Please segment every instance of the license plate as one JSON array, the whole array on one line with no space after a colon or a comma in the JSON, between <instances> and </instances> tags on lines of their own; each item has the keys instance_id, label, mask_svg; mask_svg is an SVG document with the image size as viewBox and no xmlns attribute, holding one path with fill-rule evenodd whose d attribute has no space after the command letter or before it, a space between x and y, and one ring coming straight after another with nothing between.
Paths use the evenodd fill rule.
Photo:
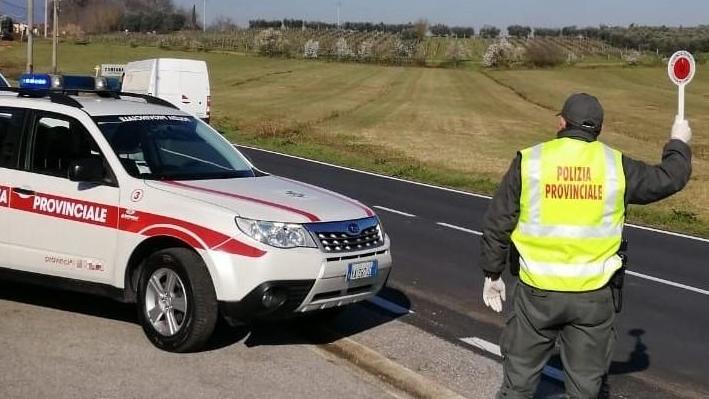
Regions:
<instances>
[{"instance_id":1,"label":"license plate","mask_svg":"<svg viewBox=\"0 0 709 399\"><path fill-rule=\"evenodd\" d=\"M362 262L349 264L348 267L347 280L349 281L370 278L374 278L377 274L378 268L378 264L376 260Z\"/></svg>"}]
</instances>

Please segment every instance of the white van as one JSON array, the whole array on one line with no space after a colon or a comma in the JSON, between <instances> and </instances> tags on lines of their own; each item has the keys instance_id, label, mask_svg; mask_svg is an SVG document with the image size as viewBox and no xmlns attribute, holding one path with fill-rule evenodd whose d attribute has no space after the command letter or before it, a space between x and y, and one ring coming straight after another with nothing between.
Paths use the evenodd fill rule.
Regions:
<instances>
[{"instance_id":1,"label":"white van","mask_svg":"<svg viewBox=\"0 0 709 399\"><path fill-rule=\"evenodd\" d=\"M211 98L209 78L206 62L199 60L161 58L130 62L125 66L122 87L122 91L129 93L134 93L159 97L173 104L182 110L196 116L208 123L210 118Z\"/></svg>"}]
</instances>

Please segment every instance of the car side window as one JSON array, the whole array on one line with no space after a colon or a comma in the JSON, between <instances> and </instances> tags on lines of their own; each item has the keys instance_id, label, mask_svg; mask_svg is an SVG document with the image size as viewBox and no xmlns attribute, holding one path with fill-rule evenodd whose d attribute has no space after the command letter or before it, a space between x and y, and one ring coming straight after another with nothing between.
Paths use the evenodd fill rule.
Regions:
<instances>
[{"instance_id":1,"label":"car side window","mask_svg":"<svg viewBox=\"0 0 709 399\"><path fill-rule=\"evenodd\" d=\"M0 167L15 169L18 167L18 161L20 152L22 133L25 115L25 110L13 108L0 108Z\"/></svg>"},{"instance_id":2,"label":"car side window","mask_svg":"<svg viewBox=\"0 0 709 399\"><path fill-rule=\"evenodd\" d=\"M103 158L98 146L95 141L81 123L71 118L58 115L40 115L36 121L30 163L31 172L67 178L69 166L75 161L85 158Z\"/></svg>"}]
</instances>

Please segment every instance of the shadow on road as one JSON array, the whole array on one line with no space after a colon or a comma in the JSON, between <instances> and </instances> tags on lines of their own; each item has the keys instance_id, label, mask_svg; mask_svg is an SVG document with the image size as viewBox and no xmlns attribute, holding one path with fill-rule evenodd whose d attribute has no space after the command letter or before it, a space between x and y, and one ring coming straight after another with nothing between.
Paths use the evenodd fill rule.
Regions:
<instances>
[{"instance_id":1,"label":"shadow on road","mask_svg":"<svg viewBox=\"0 0 709 399\"><path fill-rule=\"evenodd\" d=\"M268 345L323 344L367 330L389 322L401 316L381 311L374 312L365 310L369 305L359 306L348 306L340 312L326 312L322 314L308 314L281 321L263 321L253 322L248 325L233 327L221 319L204 351L217 350L242 342L248 347ZM0 281L0 299L42 307L135 324L139 328L136 306L132 304L125 304L106 298L90 295L51 289L25 284ZM397 290L385 289L383 293L400 306L408 309L411 305L406 295Z\"/></svg>"},{"instance_id":2,"label":"shadow on road","mask_svg":"<svg viewBox=\"0 0 709 399\"><path fill-rule=\"evenodd\" d=\"M613 361L611 364L609 374L613 375L634 373L633 372L643 371L649 368L650 364L650 358L647 352L647 347L643 342L641 337L645 334L645 331L641 329L632 329L627 334L635 338L635 343L633 351L628 355L628 360L623 362Z\"/></svg>"},{"instance_id":3,"label":"shadow on road","mask_svg":"<svg viewBox=\"0 0 709 399\"><path fill-rule=\"evenodd\" d=\"M325 344L372 329L396 319L402 316L402 314L392 313L365 302L358 306L345 307L340 311L317 313L300 315L289 320L256 322L249 326L249 333L244 343L247 347L270 345L315 344ZM380 293L380 297L385 297L390 301L405 309L409 309L411 304L408 298L403 292L390 288L386 288Z\"/></svg>"},{"instance_id":4,"label":"shadow on road","mask_svg":"<svg viewBox=\"0 0 709 399\"><path fill-rule=\"evenodd\" d=\"M628 331L628 335L634 337L636 342L632 352L630 352L626 361L612 361L608 375L604 377L599 399L604 399L613 397L612 392L612 385L608 380L608 376L613 376L627 374L647 370L650 365L650 358L647 352L647 347L643 342L641 337L645 334L645 330L639 329L633 329ZM558 369L563 369L561 362L560 356L557 354L550 359L550 365ZM550 384L555 385L563 391L563 383L549 379ZM545 393L538 392L535 397L540 398L544 398L548 397Z\"/></svg>"}]
</instances>

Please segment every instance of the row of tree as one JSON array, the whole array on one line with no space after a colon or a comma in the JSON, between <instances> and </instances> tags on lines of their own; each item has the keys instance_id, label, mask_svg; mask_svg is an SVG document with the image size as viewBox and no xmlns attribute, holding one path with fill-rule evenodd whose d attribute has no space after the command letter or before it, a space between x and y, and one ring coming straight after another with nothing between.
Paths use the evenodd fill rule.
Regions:
<instances>
[{"instance_id":1,"label":"row of tree","mask_svg":"<svg viewBox=\"0 0 709 399\"><path fill-rule=\"evenodd\" d=\"M512 25L507 28L509 36L523 38L530 37L533 33L534 37L568 37L599 40L607 43L612 46L622 48L630 48L643 51L656 51L667 54L681 48L694 52L709 51L709 25L703 25L692 27L641 26L632 24L628 27L612 26L585 27L569 26L558 28L532 28L528 26Z\"/></svg>"},{"instance_id":2,"label":"row of tree","mask_svg":"<svg viewBox=\"0 0 709 399\"><path fill-rule=\"evenodd\" d=\"M471 37L475 35L475 29L472 27L450 26L442 24L436 24L429 27L427 21L421 20L404 24L393 24L365 22L342 22L339 27L336 23L330 23L319 21L310 21L299 19L269 20L259 19L249 20L249 29L282 29L280 28L291 29L332 30L339 29L357 32L379 32L401 34L408 32L415 31L424 23L432 35L442 37L446 36L467 37Z\"/></svg>"},{"instance_id":3,"label":"row of tree","mask_svg":"<svg viewBox=\"0 0 709 399\"><path fill-rule=\"evenodd\" d=\"M319 21L310 21L299 19L267 20L261 19L249 20L249 29L278 29L282 28L291 29L332 30L340 29L359 32L373 32L400 33L415 27L415 23L399 24L392 24L364 22L342 22L339 27L336 23L331 23Z\"/></svg>"}]
</instances>

